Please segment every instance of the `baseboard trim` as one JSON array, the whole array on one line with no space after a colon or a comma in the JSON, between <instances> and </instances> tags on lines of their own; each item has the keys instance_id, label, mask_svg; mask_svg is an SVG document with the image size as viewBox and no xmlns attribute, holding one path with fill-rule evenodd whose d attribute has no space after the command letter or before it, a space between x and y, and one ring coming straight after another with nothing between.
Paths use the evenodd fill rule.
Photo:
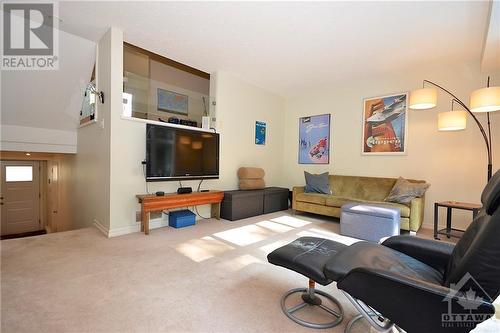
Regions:
<instances>
[{"instance_id":1,"label":"baseboard trim","mask_svg":"<svg viewBox=\"0 0 500 333\"><path fill-rule=\"evenodd\" d=\"M111 229L107 232L107 236L110 238L124 235L137 232L140 232L141 226L141 222L137 222L133 225L131 225L123 227ZM150 221L150 230L154 229L168 226L168 220L166 219L156 219Z\"/></svg>"},{"instance_id":2,"label":"baseboard trim","mask_svg":"<svg viewBox=\"0 0 500 333\"><path fill-rule=\"evenodd\" d=\"M102 225L98 220L94 219L93 223L96 228L107 237L109 238L109 232L108 228Z\"/></svg>"}]
</instances>

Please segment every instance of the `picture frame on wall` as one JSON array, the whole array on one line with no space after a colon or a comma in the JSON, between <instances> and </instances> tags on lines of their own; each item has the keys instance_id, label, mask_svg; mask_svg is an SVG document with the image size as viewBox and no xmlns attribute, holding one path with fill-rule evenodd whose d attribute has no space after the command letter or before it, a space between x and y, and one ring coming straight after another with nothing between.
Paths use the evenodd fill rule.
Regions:
<instances>
[{"instance_id":1,"label":"picture frame on wall","mask_svg":"<svg viewBox=\"0 0 500 333\"><path fill-rule=\"evenodd\" d=\"M92 81L87 84L84 94L81 108L79 118L79 127L83 127L97 122L97 109L96 105L99 98L97 95L96 81Z\"/></svg>"},{"instance_id":2,"label":"picture frame on wall","mask_svg":"<svg viewBox=\"0 0 500 333\"><path fill-rule=\"evenodd\" d=\"M258 145L265 145L266 143L266 128L267 126L265 122L260 121L256 121L255 126L255 144Z\"/></svg>"},{"instance_id":3,"label":"picture frame on wall","mask_svg":"<svg viewBox=\"0 0 500 333\"><path fill-rule=\"evenodd\" d=\"M362 122L363 126L362 151L362 155L404 155L407 153L408 127L408 92L394 94L364 99L363 104L363 113Z\"/></svg>"},{"instance_id":4,"label":"picture frame on wall","mask_svg":"<svg viewBox=\"0 0 500 333\"><path fill-rule=\"evenodd\" d=\"M157 109L161 111L165 111L167 112L188 115L188 102L189 98L188 95L181 94L171 91L159 88L157 88Z\"/></svg>"},{"instance_id":5,"label":"picture frame on wall","mask_svg":"<svg viewBox=\"0 0 500 333\"><path fill-rule=\"evenodd\" d=\"M299 145L298 160L299 164L330 164L330 126L331 114L324 114L322 115L318 115L303 117L299 118L299 138L298 147Z\"/></svg>"}]
</instances>

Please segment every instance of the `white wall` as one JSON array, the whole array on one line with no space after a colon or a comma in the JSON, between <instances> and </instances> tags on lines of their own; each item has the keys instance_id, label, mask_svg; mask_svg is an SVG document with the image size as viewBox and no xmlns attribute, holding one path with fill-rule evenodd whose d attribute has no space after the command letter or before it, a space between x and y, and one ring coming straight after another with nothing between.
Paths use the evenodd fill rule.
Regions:
<instances>
[{"instance_id":1,"label":"white wall","mask_svg":"<svg viewBox=\"0 0 500 333\"><path fill-rule=\"evenodd\" d=\"M239 186L236 171L240 166L253 166L262 168L266 171L265 180L268 186L278 186L283 185L283 167L282 154L284 147L283 137L284 133L284 100L277 96L265 90L247 83L225 72L217 72L215 80L216 90L215 94L216 104L217 127L221 135L221 185L223 189L235 189ZM266 145L255 145L255 121L263 121L267 123Z\"/></svg>"},{"instance_id":2,"label":"white wall","mask_svg":"<svg viewBox=\"0 0 500 333\"><path fill-rule=\"evenodd\" d=\"M316 173L328 171L333 174L399 177L427 180L431 185L426 195L425 219L424 223L430 226L433 220L433 203L437 201L450 200L473 202L479 202L480 193L486 182L486 150L480 132L469 116L466 131L452 132L437 132L437 118L438 112L450 110L452 100L444 94L439 94L438 107L430 110L409 110L409 122L407 156L361 156L363 99L387 94L410 91L421 86L423 79L429 79L448 88L467 104L470 92L485 85L486 76L479 73L479 64L471 64L458 67L442 66L431 68L419 68L414 71L342 82L334 86L319 88L287 100L283 157L284 169L284 182L289 186L304 184L303 170ZM332 156L329 165L301 165L297 164L298 144L298 117L319 114L332 113L331 140L331 148ZM493 148L495 156L494 171L500 167L500 112L492 114ZM463 223L468 220L470 215L458 214L457 222ZM485 116L480 114L478 117L484 122ZM495 79L500 80L500 75L496 75Z\"/></svg>"},{"instance_id":3,"label":"white wall","mask_svg":"<svg viewBox=\"0 0 500 333\"><path fill-rule=\"evenodd\" d=\"M74 210L77 220L77 226L83 227L96 223L106 229L110 227L110 191L111 121L111 110L114 105L112 97L116 95L116 91L121 92L121 81L119 87L112 79L112 74L116 73L113 56L112 42L121 36L121 31L112 28L102 37L98 44L96 69L97 88L104 93L105 100L104 104L97 103L97 122L78 129L77 150L75 165L76 170L74 174L75 180L75 193L78 197L78 207Z\"/></svg>"},{"instance_id":4,"label":"white wall","mask_svg":"<svg viewBox=\"0 0 500 333\"><path fill-rule=\"evenodd\" d=\"M236 171L241 166L260 166L266 170L266 182L270 185L281 185L283 140L284 100L280 97L233 77L229 74L221 72L212 75L211 90L217 102L216 111L221 138L220 149L220 179L204 181L202 189L237 189ZM110 235L116 235L138 230L138 226L135 220L136 212L141 210L134 195L145 193L146 187L141 162L145 157L145 123L120 118L121 107L112 108L111 129L111 213ZM265 146L256 146L254 142L255 121L266 121L268 130L267 142ZM179 182L149 182L149 193L157 191L175 192L179 186ZM208 206L199 207L200 215L209 216L210 210ZM196 188L199 181L184 181L182 185Z\"/></svg>"},{"instance_id":5,"label":"white wall","mask_svg":"<svg viewBox=\"0 0 500 333\"><path fill-rule=\"evenodd\" d=\"M0 142L1 150L8 151L46 152L57 153L76 153L77 149L77 135L76 130L74 131L51 129L11 125L7 125L1 124L1 140Z\"/></svg>"}]
</instances>

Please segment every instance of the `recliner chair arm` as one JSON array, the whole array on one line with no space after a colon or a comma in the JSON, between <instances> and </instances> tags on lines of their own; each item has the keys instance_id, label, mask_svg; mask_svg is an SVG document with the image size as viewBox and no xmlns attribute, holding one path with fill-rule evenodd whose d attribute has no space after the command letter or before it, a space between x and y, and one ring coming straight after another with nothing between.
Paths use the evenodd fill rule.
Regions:
<instances>
[{"instance_id":1,"label":"recliner chair arm","mask_svg":"<svg viewBox=\"0 0 500 333\"><path fill-rule=\"evenodd\" d=\"M471 300L466 298L462 292L458 292L443 286L420 280L410 278L387 271L363 268L357 268L352 270L337 282L337 287L374 308L384 316L409 333L416 332L425 332L429 333L438 332L469 332L477 323L471 323L473 327L464 327L455 323L455 327L443 327L446 323L443 318L453 318L445 316L456 314L468 314L470 310L464 310L463 304L471 305ZM473 314L478 313L490 316L494 314L494 306L486 301L476 301L477 309ZM408 307L402 306L401 300L407 302ZM455 313L453 309L462 310ZM451 314L448 309L452 309Z\"/></svg>"},{"instance_id":2,"label":"recliner chair arm","mask_svg":"<svg viewBox=\"0 0 500 333\"><path fill-rule=\"evenodd\" d=\"M454 248L454 245L448 243L432 240L419 238L412 236L403 235L401 236L394 236L389 238L381 244L385 246L414 258L434 268L444 274L446 270L452 253Z\"/></svg>"}]
</instances>

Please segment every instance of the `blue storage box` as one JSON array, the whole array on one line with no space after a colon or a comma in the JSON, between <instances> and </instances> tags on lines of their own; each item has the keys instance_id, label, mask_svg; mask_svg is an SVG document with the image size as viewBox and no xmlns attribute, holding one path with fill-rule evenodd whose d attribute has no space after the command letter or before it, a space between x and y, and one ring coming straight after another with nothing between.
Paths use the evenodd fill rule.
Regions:
<instances>
[{"instance_id":1,"label":"blue storage box","mask_svg":"<svg viewBox=\"0 0 500 333\"><path fill-rule=\"evenodd\" d=\"M181 228L193 225L195 225L196 220L195 218L195 214L189 210L180 210L178 211L174 211L169 213L169 226L172 227L177 228Z\"/></svg>"}]
</instances>

